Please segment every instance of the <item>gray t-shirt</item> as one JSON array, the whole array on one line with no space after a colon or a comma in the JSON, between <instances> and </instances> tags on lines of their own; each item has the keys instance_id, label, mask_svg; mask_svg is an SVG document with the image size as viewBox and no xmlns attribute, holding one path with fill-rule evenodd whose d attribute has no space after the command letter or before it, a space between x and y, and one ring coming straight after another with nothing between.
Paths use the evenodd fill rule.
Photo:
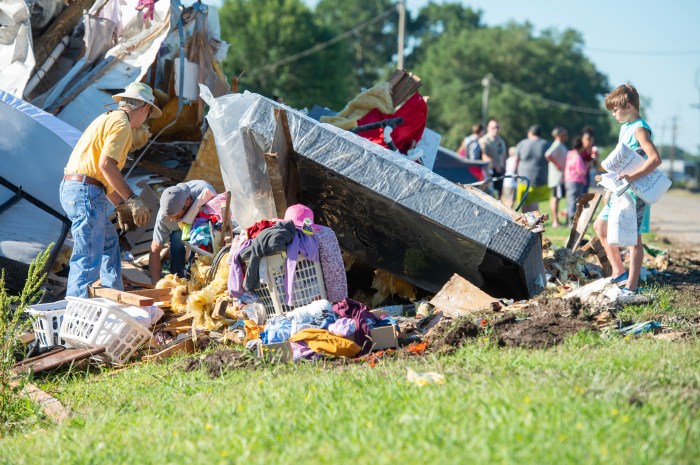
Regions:
<instances>
[{"instance_id":1,"label":"gray t-shirt","mask_svg":"<svg viewBox=\"0 0 700 465\"><path fill-rule=\"evenodd\" d=\"M568 151L567 147L558 140L555 140L547 151L545 155L556 161L558 166L564 167L565 166L567 151ZM548 176L548 187L556 187L563 183L563 172L558 169L553 162L549 161Z\"/></svg>"},{"instance_id":2,"label":"gray t-shirt","mask_svg":"<svg viewBox=\"0 0 700 465\"><path fill-rule=\"evenodd\" d=\"M547 186L548 182L548 162L545 157L545 153L550 146L549 142L541 138L534 139L525 139L519 142L516 147L516 152L519 160L518 165L518 175L527 177L530 181L531 187Z\"/></svg>"},{"instance_id":3,"label":"gray t-shirt","mask_svg":"<svg viewBox=\"0 0 700 465\"><path fill-rule=\"evenodd\" d=\"M179 230L178 222L171 221L166 218L162 210L159 209L156 220L153 233L153 241L159 244L165 244L168 240L171 233ZM191 196L194 201L206 190L209 190L215 193L216 192L212 186L205 181L199 180L194 180L185 182L191 191Z\"/></svg>"}]
</instances>

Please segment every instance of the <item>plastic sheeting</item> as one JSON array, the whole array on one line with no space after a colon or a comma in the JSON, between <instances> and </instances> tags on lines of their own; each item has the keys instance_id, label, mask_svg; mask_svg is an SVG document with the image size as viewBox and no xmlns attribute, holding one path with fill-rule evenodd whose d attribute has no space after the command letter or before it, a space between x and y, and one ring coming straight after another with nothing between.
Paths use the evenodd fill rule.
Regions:
<instances>
[{"instance_id":1,"label":"plastic sheeting","mask_svg":"<svg viewBox=\"0 0 700 465\"><path fill-rule=\"evenodd\" d=\"M202 95L211 108L207 118L213 131L226 188L232 191L235 217L244 227L260 219L276 216L263 154L270 149L275 128L274 108L286 108L293 147L299 158L302 202L313 209L316 222L331 227L336 233L342 248L363 261L396 274L424 289L437 292L455 272L494 296L525 298L542 292L546 281L539 236L523 228L487 200L457 186L425 168L352 133L318 122L294 110L249 92L212 99L203 88Z\"/></svg>"},{"instance_id":2,"label":"plastic sheeting","mask_svg":"<svg viewBox=\"0 0 700 465\"><path fill-rule=\"evenodd\" d=\"M0 2L0 89L17 96L21 96L28 81L35 64L35 60L33 51L30 21L30 13L28 7L23 0L5 0Z\"/></svg>"},{"instance_id":3,"label":"plastic sheeting","mask_svg":"<svg viewBox=\"0 0 700 465\"><path fill-rule=\"evenodd\" d=\"M161 45L171 29L171 3L166 1L155 3L155 19L147 29L143 29L143 24L135 9L138 0L128 0L123 5L117 0L109 0L107 4L109 14L102 12L103 16L117 24L120 35L118 44L107 52L104 60L112 60L107 63L99 63L96 68L86 73L82 71L78 80L72 80L70 87L66 81L65 91L52 102L48 98L43 107L52 111L52 105L59 103L66 93L71 94L73 88L78 87L87 79L87 87L66 104L58 114L59 118L82 131L98 116L105 111L105 106L115 105L112 95L122 90L130 83L142 79L155 59ZM79 70L85 65L79 61L74 68ZM100 5L96 4L90 12L96 13L95 9Z\"/></svg>"},{"instance_id":4,"label":"plastic sheeting","mask_svg":"<svg viewBox=\"0 0 700 465\"><path fill-rule=\"evenodd\" d=\"M59 188L63 171L73 147L81 135L78 131L55 117L5 92L0 91L0 120L3 126L3 133L11 136L0 138L0 155L2 159L0 166L0 176L63 215L59 197ZM27 200L22 199L0 214L0 256L19 262L28 264L52 242L59 243L63 225L59 219L39 208ZM12 198L15 194L4 187L0 187L0 206Z\"/></svg>"}]
</instances>

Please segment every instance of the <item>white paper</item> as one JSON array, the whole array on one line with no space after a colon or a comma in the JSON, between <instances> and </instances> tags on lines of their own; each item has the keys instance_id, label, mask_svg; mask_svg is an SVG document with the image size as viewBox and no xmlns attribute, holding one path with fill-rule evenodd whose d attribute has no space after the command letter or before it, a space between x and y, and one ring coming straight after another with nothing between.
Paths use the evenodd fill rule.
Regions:
<instances>
[{"instance_id":1,"label":"white paper","mask_svg":"<svg viewBox=\"0 0 700 465\"><path fill-rule=\"evenodd\" d=\"M621 247L628 247L636 245L638 236L636 214L635 202L629 193L624 193L621 197L614 197L613 203L609 214L607 239L610 245Z\"/></svg>"},{"instance_id":2,"label":"white paper","mask_svg":"<svg viewBox=\"0 0 700 465\"><path fill-rule=\"evenodd\" d=\"M625 144L619 143L615 148L601 164L606 171L619 175L623 175L632 173L644 164L645 159ZM671 187L671 180L667 177L659 170L655 169L653 172L632 182L630 187L634 193L646 203L652 204L659 200L664 193Z\"/></svg>"},{"instance_id":3,"label":"white paper","mask_svg":"<svg viewBox=\"0 0 700 465\"><path fill-rule=\"evenodd\" d=\"M604 173L601 178L599 185L608 190L619 196L623 193L629 188L629 184L626 180L622 179L617 179L618 175L615 173Z\"/></svg>"}]
</instances>

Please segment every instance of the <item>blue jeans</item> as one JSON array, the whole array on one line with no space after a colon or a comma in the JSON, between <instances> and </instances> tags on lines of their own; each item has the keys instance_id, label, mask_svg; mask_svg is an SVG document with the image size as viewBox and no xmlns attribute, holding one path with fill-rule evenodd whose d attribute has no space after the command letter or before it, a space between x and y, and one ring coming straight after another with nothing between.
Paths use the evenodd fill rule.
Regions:
<instances>
[{"instance_id":1,"label":"blue jeans","mask_svg":"<svg viewBox=\"0 0 700 465\"><path fill-rule=\"evenodd\" d=\"M175 274L181 278L185 278L185 271L186 251L185 247L182 243L182 230L178 230L171 233L169 237L170 241L170 273Z\"/></svg>"},{"instance_id":2,"label":"blue jeans","mask_svg":"<svg viewBox=\"0 0 700 465\"><path fill-rule=\"evenodd\" d=\"M123 291L120 252L116 230L109 220L107 214L108 200L104 191L97 186L77 181L62 181L60 188L60 199L62 206L72 223L71 229L74 245L69 267L69 273L66 296L88 297L88 285L100 278L102 286Z\"/></svg>"}]
</instances>

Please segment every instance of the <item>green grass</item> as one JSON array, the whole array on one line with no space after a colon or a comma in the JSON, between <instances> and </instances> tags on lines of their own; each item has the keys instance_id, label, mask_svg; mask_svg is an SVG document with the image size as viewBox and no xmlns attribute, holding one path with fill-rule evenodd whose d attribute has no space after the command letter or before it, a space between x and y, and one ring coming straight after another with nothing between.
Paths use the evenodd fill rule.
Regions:
<instances>
[{"instance_id":1,"label":"green grass","mask_svg":"<svg viewBox=\"0 0 700 465\"><path fill-rule=\"evenodd\" d=\"M696 368L700 355L698 339L673 344L645 338L625 340L619 338L603 339L596 333L582 333L571 338L562 346L549 350L500 349L484 343L472 343L450 356L385 361L372 369L369 365L326 366L322 364L269 366L262 370L230 372L215 380L203 372L183 373L174 359L160 365L139 365L120 372L74 373L57 380L47 379L43 387L71 406L74 414L67 423L36 434L18 434L0 441L0 462L18 464L53 463L142 463L334 463L549 463L692 464L700 460L700 373ZM420 387L405 382L407 365L418 371L437 371L446 375L446 384Z\"/></svg>"},{"instance_id":2,"label":"green grass","mask_svg":"<svg viewBox=\"0 0 700 465\"><path fill-rule=\"evenodd\" d=\"M482 338L447 356L428 355L406 359L385 359L373 368L365 363L342 365L322 364L269 365L257 370L235 370L213 380L203 371L182 372L182 359L170 359L161 364L136 364L121 370L91 370L49 375L33 380L72 409L71 418L60 426L32 415L10 435L0 440L0 464L38 464L42 463L107 464L243 463L250 464L309 463L331 464L462 463L493 464L700 464L700 380L700 339L695 335L681 342L660 341L647 336L627 338L583 332L571 336L560 346L547 350L503 349ZM636 322L655 318L680 329L689 329L700 307L674 308L672 287L655 286L655 303L627 308L618 316ZM421 387L406 382L407 366L419 372L436 371L446 376L446 384Z\"/></svg>"}]
</instances>

